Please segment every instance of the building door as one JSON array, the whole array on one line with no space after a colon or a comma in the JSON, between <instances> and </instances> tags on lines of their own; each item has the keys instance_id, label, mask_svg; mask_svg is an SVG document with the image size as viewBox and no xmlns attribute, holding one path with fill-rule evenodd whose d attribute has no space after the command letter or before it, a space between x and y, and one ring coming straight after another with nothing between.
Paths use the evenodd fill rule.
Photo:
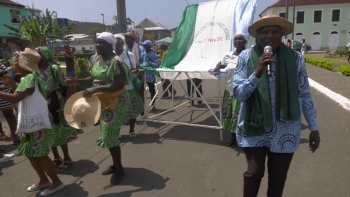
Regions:
<instances>
[{"instance_id":1,"label":"building door","mask_svg":"<svg viewBox=\"0 0 350 197\"><path fill-rule=\"evenodd\" d=\"M338 32L334 31L330 33L329 42L329 49L334 50L336 50L338 48L339 44L339 36Z\"/></svg>"},{"instance_id":2,"label":"building door","mask_svg":"<svg viewBox=\"0 0 350 197\"><path fill-rule=\"evenodd\" d=\"M350 43L350 30L347 35L347 43L346 44Z\"/></svg>"},{"instance_id":3,"label":"building door","mask_svg":"<svg viewBox=\"0 0 350 197\"><path fill-rule=\"evenodd\" d=\"M302 33L298 33L295 35L295 39L293 40L300 42L301 44L304 38L304 35Z\"/></svg>"},{"instance_id":4,"label":"building door","mask_svg":"<svg viewBox=\"0 0 350 197\"><path fill-rule=\"evenodd\" d=\"M319 51L321 46L321 34L318 32L314 32L311 39L311 49L314 51Z\"/></svg>"}]
</instances>

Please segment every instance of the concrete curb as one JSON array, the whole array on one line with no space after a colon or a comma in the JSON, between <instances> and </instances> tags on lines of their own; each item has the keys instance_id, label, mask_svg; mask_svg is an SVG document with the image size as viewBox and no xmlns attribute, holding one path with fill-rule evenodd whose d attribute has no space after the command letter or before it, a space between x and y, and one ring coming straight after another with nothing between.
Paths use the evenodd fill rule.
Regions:
<instances>
[{"instance_id":1,"label":"concrete curb","mask_svg":"<svg viewBox=\"0 0 350 197\"><path fill-rule=\"evenodd\" d=\"M4 157L0 159L0 164L5 162L13 158L14 157L19 155L21 153L17 150L15 150L9 153L5 154L4 153Z\"/></svg>"},{"instance_id":2,"label":"concrete curb","mask_svg":"<svg viewBox=\"0 0 350 197\"><path fill-rule=\"evenodd\" d=\"M325 95L337 103L343 108L348 111L350 111L350 100L342 95L335 92L334 92L326 87L309 78L309 82L310 86L317 90L319 92Z\"/></svg>"}]
</instances>

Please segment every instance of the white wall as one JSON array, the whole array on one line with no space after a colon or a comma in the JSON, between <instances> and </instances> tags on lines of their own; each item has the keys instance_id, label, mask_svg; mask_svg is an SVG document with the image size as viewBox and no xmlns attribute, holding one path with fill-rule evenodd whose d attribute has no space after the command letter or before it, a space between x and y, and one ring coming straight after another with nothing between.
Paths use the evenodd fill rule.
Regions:
<instances>
[{"instance_id":1,"label":"white wall","mask_svg":"<svg viewBox=\"0 0 350 197\"><path fill-rule=\"evenodd\" d=\"M97 45L94 44L89 44L85 45L69 45L76 48L76 52L83 52L82 49L82 47L85 47L85 50L90 50L94 51L95 50L95 46Z\"/></svg>"}]
</instances>

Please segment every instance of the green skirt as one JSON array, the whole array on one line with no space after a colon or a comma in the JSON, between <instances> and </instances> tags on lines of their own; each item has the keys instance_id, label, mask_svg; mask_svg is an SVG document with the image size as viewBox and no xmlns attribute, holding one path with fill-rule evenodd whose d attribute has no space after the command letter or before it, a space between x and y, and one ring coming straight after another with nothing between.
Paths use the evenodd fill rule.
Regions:
<instances>
[{"instance_id":1,"label":"green skirt","mask_svg":"<svg viewBox=\"0 0 350 197\"><path fill-rule=\"evenodd\" d=\"M106 109L102 109L101 112L100 120L101 134L102 136L98 139L96 141L97 145L101 147L101 148L105 148L109 149L118 146L120 146L121 143L119 139L119 134L121 126L125 124L129 119L128 116L130 109L130 97L128 91L125 92L125 93L119 96L119 98L118 102L115 107L114 110Z\"/></svg>"},{"instance_id":2,"label":"green skirt","mask_svg":"<svg viewBox=\"0 0 350 197\"><path fill-rule=\"evenodd\" d=\"M52 136L51 145L53 147L60 146L68 143L69 142L74 140L77 139L77 135L83 133L83 130L76 129L70 126L66 121L63 114L60 117L60 124L52 124L52 133L51 138ZM59 99L61 109L63 109L65 104L65 101L63 97Z\"/></svg>"},{"instance_id":3,"label":"green skirt","mask_svg":"<svg viewBox=\"0 0 350 197\"><path fill-rule=\"evenodd\" d=\"M142 103L142 100L137 89L133 88L135 89L128 90L128 91L130 98L131 103L129 104L131 105L130 112L130 119L136 119L138 115L142 113L144 111L144 107Z\"/></svg>"},{"instance_id":4,"label":"green skirt","mask_svg":"<svg viewBox=\"0 0 350 197\"><path fill-rule=\"evenodd\" d=\"M52 135L51 137L52 131L48 129L46 130L42 130L32 133L26 135L29 135L29 138L23 137L20 145L18 149L20 153L21 153L27 157L33 158L38 157L42 157L47 156L50 152L51 143Z\"/></svg>"},{"instance_id":5,"label":"green skirt","mask_svg":"<svg viewBox=\"0 0 350 197\"><path fill-rule=\"evenodd\" d=\"M224 93L223 107L222 111L223 115L223 127L225 131L228 131L232 133L236 133L237 126L238 122L238 117L240 109L241 104L231 95L230 94L226 89Z\"/></svg>"}]
</instances>

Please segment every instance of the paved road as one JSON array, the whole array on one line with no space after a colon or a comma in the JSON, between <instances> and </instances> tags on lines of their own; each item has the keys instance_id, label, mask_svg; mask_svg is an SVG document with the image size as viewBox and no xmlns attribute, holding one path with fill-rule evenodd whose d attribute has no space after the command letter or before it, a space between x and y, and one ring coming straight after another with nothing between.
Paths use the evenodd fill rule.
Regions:
<instances>
[{"instance_id":1,"label":"paved road","mask_svg":"<svg viewBox=\"0 0 350 197\"><path fill-rule=\"evenodd\" d=\"M244 154L240 148L228 148L223 145L225 141L220 141L220 132L217 130L192 127L156 124L151 122L144 131L141 125L137 127L138 137L130 142L127 138L128 127L122 127L122 133L124 138L122 147L123 161L126 171L126 177L120 186L109 187L109 177L103 177L100 173L112 163L107 150L102 150L95 145L95 141L99 136L99 128L91 128L69 145L75 163L70 169L60 175L61 179L67 184L67 188L54 196L95 197L162 197L166 196L173 197L183 196L194 197L203 196L226 197L235 197L242 196L242 174L246 167ZM304 125L300 148L296 153L290 169L285 191L285 197L328 197L332 196L343 197L350 196L350 173L349 169L350 163L350 113L346 111L318 92L312 91L317 110L322 142L319 150L313 154L309 152L307 141L309 132ZM0 186L1 196L13 197L24 196L38 196L38 193L26 193L26 187L38 180L29 163L22 155L0 166ZM215 121L205 108L192 108L182 107L171 113L166 114L160 118L166 120L190 121L215 125ZM217 88L212 81L205 81L204 86L205 95L209 95ZM267 176L262 183L260 196L266 196ZM166 109L170 105L168 100L163 100L159 109ZM224 139L228 139L229 135L224 133ZM178 95L184 94L180 90Z\"/></svg>"}]
</instances>

